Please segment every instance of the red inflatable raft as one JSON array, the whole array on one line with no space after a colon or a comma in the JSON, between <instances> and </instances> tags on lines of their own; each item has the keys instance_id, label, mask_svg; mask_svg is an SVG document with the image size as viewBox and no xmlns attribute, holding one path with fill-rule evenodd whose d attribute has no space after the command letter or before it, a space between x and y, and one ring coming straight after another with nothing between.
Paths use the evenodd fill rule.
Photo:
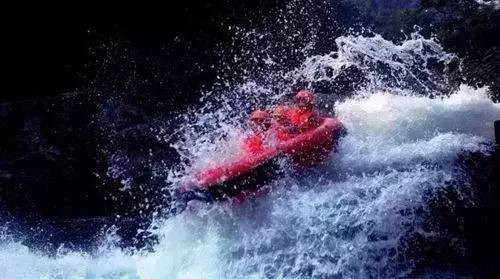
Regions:
<instances>
[{"instance_id":1,"label":"red inflatable raft","mask_svg":"<svg viewBox=\"0 0 500 279\"><path fill-rule=\"evenodd\" d=\"M198 189L211 192L220 198L234 196L248 188L248 186L253 187L261 181L266 179L273 175L273 170L275 170L275 159L284 155L291 157L298 167L308 167L319 163L328 157L333 150L337 134L342 130L342 125L336 118L324 118L320 126L310 131L300 134L289 140L278 143L274 146L269 147L257 154L249 154L231 163L219 165L211 167L196 173L190 183L183 190L196 190Z\"/></svg>"}]
</instances>

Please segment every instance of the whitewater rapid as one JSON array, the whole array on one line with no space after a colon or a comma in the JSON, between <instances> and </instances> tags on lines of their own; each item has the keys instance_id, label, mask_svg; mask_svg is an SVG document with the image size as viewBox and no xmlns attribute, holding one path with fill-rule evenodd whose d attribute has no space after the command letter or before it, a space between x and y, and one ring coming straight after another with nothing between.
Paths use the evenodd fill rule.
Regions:
<instances>
[{"instance_id":1,"label":"whitewater rapid","mask_svg":"<svg viewBox=\"0 0 500 279\"><path fill-rule=\"evenodd\" d=\"M500 105L491 101L487 89L463 86L447 97L434 98L378 92L365 96L356 96L335 104L336 113L348 130L348 135L341 140L339 150L328 163L302 177L287 177L273 183L273 192L251 203L235 206L225 205L207 206L196 204L192 210L166 220L157 220L151 232L160 238L153 251L142 251L122 249L114 245L113 234L104 238L99 251L87 252L62 249L58 255L50 256L31 250L13 237L3 234L0 243L0 278L265 278L303 278L307 276L341 276L354 278L374 276L403 276L412 270L411 261L406 261L402 242L409 233L432 235L432 231L423 226L426 196L453 180L467 181L454 171L453 164L458 154L465 152L490 152L493 138L493 120L500 118Z\"/></svg>"}]
</instances>

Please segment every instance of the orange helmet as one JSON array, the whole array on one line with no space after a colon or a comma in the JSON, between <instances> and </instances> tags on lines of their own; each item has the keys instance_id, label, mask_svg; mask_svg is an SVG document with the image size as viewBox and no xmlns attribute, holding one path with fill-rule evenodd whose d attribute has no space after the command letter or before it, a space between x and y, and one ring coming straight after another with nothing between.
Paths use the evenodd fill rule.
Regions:
<instances>
[{"instance_id":1,"label":"orange helmet","mask_svg":"<svg viewBox=\"0 0 500 279\"><path fill-rule=\"evenodd\" d=\"M250 118L251 121L256 121L269 119L270 117L269 113L267 111L260 109L258 109L251 113Z\"/></svg>"},{"instance_id":2,"label":"orange helmet","mask_svg":"<svg viewBox=\"0 0 500 279\"><path fill-rule=\"evenodd\" d=\"M307 90L300 90L295 96L294 100L298 103L300 104L307 105L311 105L313 104L315 99L314 95L311 91Z\"/></svg>"},{"instance_id":3,"label":"orange helmet","mask_svg":"<svg viewBox=\"0 0 500 279\"><path fill-rule=\"evenodd\" d=\"M277 118L284 118L288 117L291 110L292 109L288 106L284 105L277 106L273 113L273 116Z\"/></svg>"},{"instance_id":4,"label":"orange helmet","mask_svg":"<svg viewBox=\"0 0 500 279\"><path fill-rule=\"evenodd\" d=\"M264 110L260 109L256 109L250 116L250 120L252 125L252 129L265 130L269 129L271 125L271 118L268 112Z\"/></svg>"}]
</instances>

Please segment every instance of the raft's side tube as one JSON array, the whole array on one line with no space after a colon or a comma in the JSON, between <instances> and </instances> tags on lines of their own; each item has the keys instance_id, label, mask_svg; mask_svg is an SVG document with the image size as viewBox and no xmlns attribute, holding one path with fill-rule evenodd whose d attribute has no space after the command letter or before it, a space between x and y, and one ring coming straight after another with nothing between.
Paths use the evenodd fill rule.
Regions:
<instances>
[{"instance_id":1,"label":"raft's side tube","mask_svg":"<svg viewBox=\"0 0 500 279\"><path fill-rule=\"evenodd\" d=\"M264 162L270 159L279 154L279 151L275 148L271 148L255 155L249 155L238 161L216 167L209 169L197 174L198 187L203 187L218 184L224 181L232 179L258 166Z\"/></svg>"},{"instance_id":2,"label":"raft's side tube","mask_svg":"<svg viewBox=\"0 0 500 279\"><path fill-rule=\"evenodd\" d=\"M301 134L292 139L257 154L248 155L238 161L209 168L195 175L195 180L190 183L184 188L204 188L219 184L225 181L233 179L253 169L282 153L292 154L310 149L325 142L325 139L332 139L334 131L340 128L341 124L337 119L331 118L325 118L322 125L312 131Z\"/></svg>"},{"instance_id":3,"label":"raft's side tube","mask_svg":"<svg viewBox=\"0 0 500 279\"><path fill-rule=\"evenodd\" d=\"M326 138L332 138L335 131L342 127L341 123L337 119L331 118L325 118L322 124L317 128L312 131L301 134L285 142L278 145L278 150L282 151L288 154L293 154L297 152L301 152L308 149L312 148L323 143Z\"/></svg>"}]
</instances>

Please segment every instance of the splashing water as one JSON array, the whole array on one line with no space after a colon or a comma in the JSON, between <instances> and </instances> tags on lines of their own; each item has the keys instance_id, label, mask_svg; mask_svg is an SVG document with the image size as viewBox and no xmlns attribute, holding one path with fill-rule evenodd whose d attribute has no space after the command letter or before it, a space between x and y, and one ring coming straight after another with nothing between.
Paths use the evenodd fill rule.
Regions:
<instances>
[{"instance_id":1,"label":"splashing water","mask_svg":"<svg viewBox=\"0 0 500 279\"><path fill-rule=\"evenodd\" d=\"M361 36L341 36L335 40L338 50L325 55L320 55L309 57L301 68L293 72L291 78L295 80L305 80L309 82L329 81L345 73L348 68L353 67L362 72L366 81L361 84L365 91L371 91L377 89L388 89L393 90L397 88L419 93L431 94L444 89L447 85L445 76L435 73L438 64L446 70L449 64L457 58L453 55L446 53L438 42L434 39L426 39L416 32L411 34L411 38L400 44L395 44L383 38L377 34L369 37Z\"/></svg>"},{"instance_id":2,"label":"splashing water","mask_svg":"<svg viewBox=\"0 0 500 279\"><path fill-rule=\"evenodd\" d=\"M500 1L496 0L489 0L491 1L485 0L475 0L478 4L483 5L489 7L491 7L497 10L500 9Z\"/></svg>"},{"instance_id":3,"label":"splashing water","mask_svg":"<svg viewBox=\"0 0 500 279\"><path fill-rule=\"evenodd\" d=\"M463 85L445 97L429 97L441 94L443 77L434 75L427 62L433 60L446 64L454 56L445 53L436 41L414 36L398 46L377 35L372 37L346 36L337 39L338 49L335 54L312 57L285 78L293 81L301 78L309 81L332 80L350 66L356 67L366 75L367 82L358 88L357 92L343 100L324 104L334 108L349 132L340 142L339 151L324 165L297 176L289 176L270 183L275 191L252 202L236 206L222 204L211 206L197 204L181 215L155 222L149 232L159 238L152 250L120 249L110 240L105 240L97 252L63 251L54 256L32 251L8 235L3 235L0 241L0 278L303 278L307 277L324 278L403 277L411 274L416 262L407 257L407 238L414 233L430 238L436 233L425 225L427 197L458 180L458 185L467 185L467 177L454 168L454 161L461 152L490 152L493 135L492 122L500 117L500 105L490 100L486 87L477 89ZM288 92L265 88L257 82L250 82L222 94L213 93L206 96L202 109L184 116L186 127L182 132L184 140L173 144L188 163L182 173L211 162L214 154L229 158L232 152L220 147L234 141L244 128L241 121L252 107L266 103L274 104L284 99ZM176 168L171 177L178 177Z\"/></svg>"}]
</instances>

